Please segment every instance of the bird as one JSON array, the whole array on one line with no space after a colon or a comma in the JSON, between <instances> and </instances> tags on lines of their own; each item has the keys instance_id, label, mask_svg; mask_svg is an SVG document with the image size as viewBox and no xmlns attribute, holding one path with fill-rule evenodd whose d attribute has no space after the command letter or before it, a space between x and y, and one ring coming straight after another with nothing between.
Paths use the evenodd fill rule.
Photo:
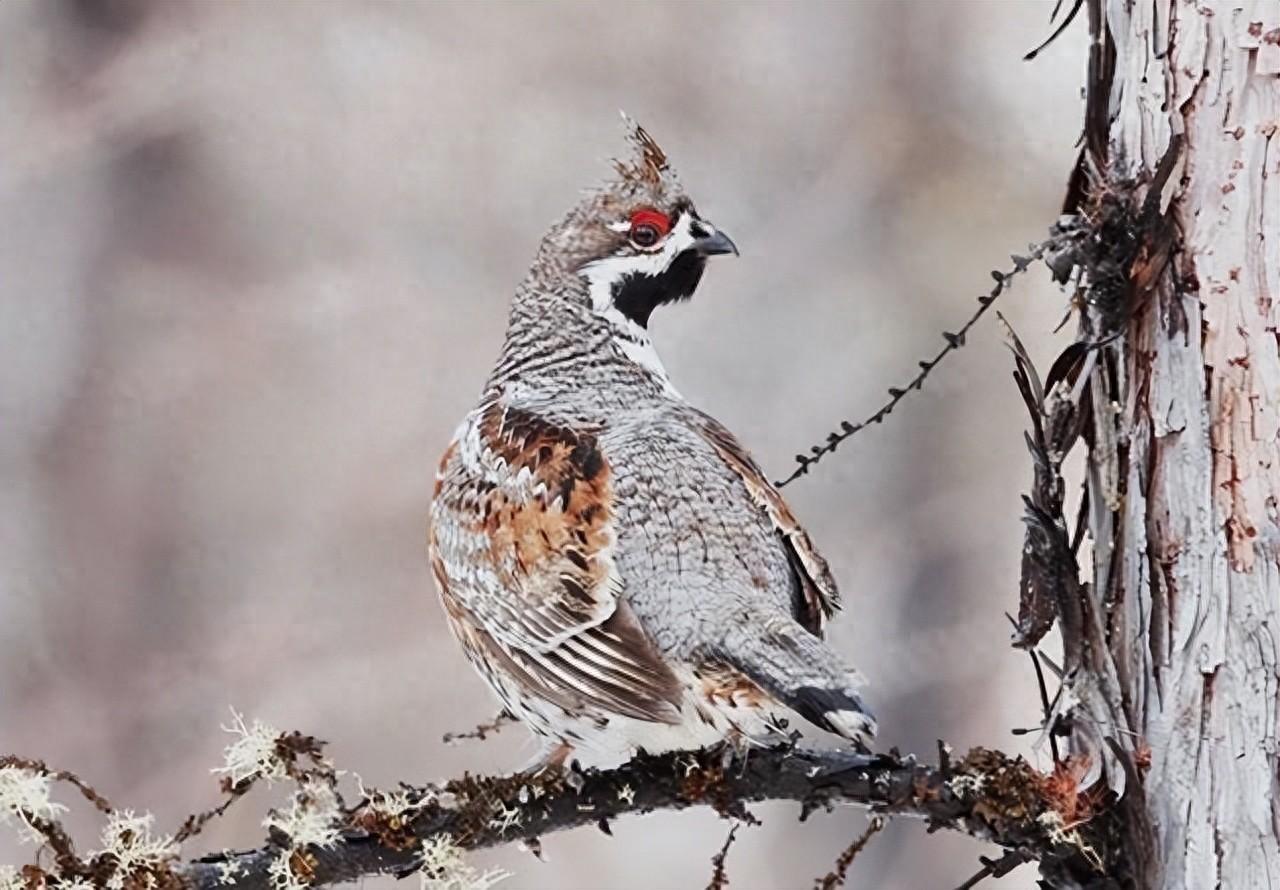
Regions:
<instances>
[{"instance_id":1,"label":"bird","mask_svg":"<svg viewBox=\"0 0 1280 890\"><path fill-rule=\"evenodd\" d=\"M735 242L698 212L664 153L648 132L624 115L628 151L603 186L592 189L546 234L512 300L503 347L477 403L462 421L439 462L431 508L428 555L448 625L474 667L497 695L506 713L524 723L540 743L536 765L615 765L635 755L781 740L798 717L867 751L877 721L861 698L862 678L822 637L841 601L831 570L779 492L728 428L685 400L668 377L648 332L652 312L692 297L712 256L739 254Z\"/></svg>"}]
</instances>

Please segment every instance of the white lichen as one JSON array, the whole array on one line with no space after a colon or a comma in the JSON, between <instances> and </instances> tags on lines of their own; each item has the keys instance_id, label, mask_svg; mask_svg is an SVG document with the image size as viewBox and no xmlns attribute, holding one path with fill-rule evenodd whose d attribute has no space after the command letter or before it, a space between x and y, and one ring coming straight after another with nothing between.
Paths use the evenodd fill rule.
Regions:
<instances>
[{"instance_id":1,"label":"white lichen","mask_svg":"<svg viewBox=\"0 0 1280 890\"><path fill-rule=\"evenodd\" d=\"M340 839L341 805L334 787L327 781L315 777L303 781L295 793L287 811L271 810L263 821L263 826L283 833L289 837L290 846L282 851L268 866L268 878L274 890L298 890L307 886L308 878L295 872L294 857L310 846L332 848Z\"/></svg>"},{"instance_id":2,"label":"white lichen","mask_svg":"<svg viewBox=\"0 0 1280 890\"><path fill-rule=\"evenodd\" d=\"M624 784L618 790L616 795L618 800L628 806L633 805L635 800L636 792L629 784Z\"/></svg>"},{"instance_id":3,"label":"white lichen","mask_svg":"<svg viewBox=\"0 0 1280 890\"><path fill-rule=\"evenodd\" d=\"M0 767L0 825L11 825L16 823L18 836L24 842L43 842L43 837L33 824L31 820L55 821L61 813L66 811L66 807L50 800L52 778L39 771L18 766Z\"/></svg>"},{"instance_id":4,"label":"white lichen","mask_svg":"<svg viewBox=\"0 0 1280 890\"><path fill-rule=\"evenodd\" d=\"M519 807L508 807L503 803L499 803L493 817L488 820L488 827L497 831L503 836L508 831L523 824L523 815Z\"/></svg>"},{"instance_id":5,"label":"white lichen","mask_svg":"<svg viewBox=\"0 0 1280 890\"><path fill-rule=\"evenodd\" d=\"M1060 813L1051 809L1043 812L1035 820L1046 829L1048 839L1051 844L1068 846L1074 848L1088 861L1098 869L1103 868L1103 862L1099 853L1083 839L1078 830L1079 821L1068 825Z\"/></svg>"},{"instance_id":6,"label":"white lichen","mask_svg":"<svg viewBox=\"0 0 1280 890\"><path fill-rule=\"evenodd\" d=\"M276 829L289 837L291 847L295 849L310 846L329 848L335 845L340 838L341 807L335 790L326 782L319 780L306 780L296 792L287 811L272 810L263 821L263 826L269 829Z\"/></svg>"},{"instance_id":7,"label":"white lichen","mask_svg":"<svg viewBox=\"0 0 1280 890\"><path fill-rule=\"evenodd\" d=\"M976 796L984 789L986 782L986 777L978 774L960 774L950 780L951 789L958 797Z\"/></svg>"},{"instance_id":8,"label":"white lichen","mask_svg":"<svg viewBox=\"0 0 1280 890\"><path fill-rule=\"evenodd\" d=\"M263 779L269 784L287 778L287 765L281 757L277 743L281 735L277 730L255 719L251 727L246 724L243 715L231 708L232 724L220 726L222 730L236 737L234 741L224 749L224 764L211 772L229 775L233 786L249 779Z\"/></svg>"},{"instance_id":9,"label":"white lichen","mask_svg":"<svg viewBox=\"0 0 1280 890\"><path fill-rule=\"evenodd\" d=\"M1061 815L1056 810L1048 809L1043 812L1038 816L1036 821L1048 830L1049 834L1050 840L1055 840L1065 825Z\"/></svg>"},{"instance_id":10,"label":"white lichen","mask_svg":"<svg viewBox=\"0 0 1280 890\"><path fill-rule=\"evenodd\" d=\"M228 858L218 864L218 884L226 886L236 884L238 878L242 873L241 865L233 858Z\"/></svg>"},{"instance_id":11,"label":"white lichen","mask_svg":"<svg viewBox=\"0 0 1280 890\"><path fill-rule=\"evenodd\" d=\"M420 854L419 878L422 890L487 890L511 875L507 871L497 868L481 872L466 862L463 850L448 835L434 835L423 842Z\"/></svg>"},{"instance_id":12,"label":"white lichen","mask_svg":"<svg viewBox=\"0 0 1280 890\"><path fill-rule=\"evenodd\" d=\"M15 867L8 865L0 865L0 890L25 890L26 886L25 881Z\"/></svg>"},{"instance_id":13,"label":"white lichen","mask_svg":"<svg viewBox=\"0 0 1280 890\"><path fill-rule=\"evenodd\" d=\"M107 890L121 890L129 878L149 878L157 871L162 870L178 857L179 848L170 835L152 836L154 817L150 812L139 815L129 810L111 812L101 834L102 850L90 854L89 859L99 855L109 856L117 865L106 884Z\"/></svg>"},{"instance_id":14,"label":"white lichen","mask_svg":"<svg viewBox=\"0 0 1280 890\"><path fill-rule=\"evenodd\" d=\"M367 809L381 819L393 824L405 821L436 799L434 793L426 791L411 797L410 792L404 789L394 791L366 788L361 777L355 774L358 789Z\"/></svg>"},{"instance_id":15,"label":"white lichen","mask_svg":"<svg viewBox=\"0 0 1280 890\"><path fill-rule=\"evenodd\" d=\"M268 865L268 878L271 886L277 890L304 890L308 884L294 872L292 865L293 850L284 850Z\"/></svg>"}]
</instances>

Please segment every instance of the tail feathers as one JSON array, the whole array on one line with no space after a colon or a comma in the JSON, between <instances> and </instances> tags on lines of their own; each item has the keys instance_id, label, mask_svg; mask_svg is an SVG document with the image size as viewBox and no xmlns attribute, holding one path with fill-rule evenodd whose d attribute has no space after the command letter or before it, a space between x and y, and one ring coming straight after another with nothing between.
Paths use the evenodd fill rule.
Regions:
<instances>
[{"instance_id":1,"label":"tail feathers","mask_svg":"<svg viewBox=\"0 0 1280 890\"><path fill-rule=\"evenodd\" d=\"M861 676L847 665L831 647L790 618L778 616L763 627L756 626L753 633L744 633L727 640L725 658L782 703L813 724L847 739L865 750L877 731L876 719L859 695L858 688L863 682Z\"/></svg>"},{"instance_id":2,"label":"tail feathers","mask_svg":"<svg viewBox=\"0 0 1280 890\"><path fill-rule=\"evenodd\" d=\"M833 690L816 687L802 687L794 692L786 703L801 716L818 726L853 742L861 748L868 748L877 731L877 722L858 695L850 690Z\"/></svg>"}]
</instances>

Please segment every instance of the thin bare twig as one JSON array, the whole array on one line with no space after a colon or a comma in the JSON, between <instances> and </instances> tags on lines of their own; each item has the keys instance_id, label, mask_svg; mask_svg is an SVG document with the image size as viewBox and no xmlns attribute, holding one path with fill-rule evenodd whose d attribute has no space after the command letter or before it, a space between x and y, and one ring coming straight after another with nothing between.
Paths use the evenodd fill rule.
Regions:
<instances>
[{"instance_id":1,"label":"thin bare twig","mask_svg":"<svg viewBox=\"0 0 1280 890\"><path fill-rule=\"evenodd\" d=\"M871 816L866 828L842 853L838 858L832 871L815 881L814 890L836 890L843 887L847 879L848 871L854 860L866 846L874 835L881 831L886 821L881 816Z\"/></svg>"},{"instance_id":2,"label":"thin bare twig","mask_svg":"<svg viewBox=\"0 0 1280 890\"><path fill-rule=\"evenodd\" d=\"M1036 58L1040 53L1057 39L1070 25L1083 5L1084 0L1075 0L1071 9L1068 13L1059 23L1057 27L1047 39L1034 49L1024 55L1023 60L1030 61ZM1055 7L1051 16L1051 24L1056 17L1060 7L1061 0Z\"/></svg>"},{"instance_id":3,"label":"thin bare twig","mask_svg":"<svg viewBox=\"0 0 1280 890\"><path fill-rule=\"evenodd\" d=\"M1052 757L1055 767L1059 766L1062 762L1054 731L1053 723L1054 719L1052 705L1048 692L1045 678L1038 654L1034 647L1027 650L1033 664L1042 705L1044 731L1048 734Z\"/></svg>"},{"instance_id":4,"label":"thin bare twig","mask_svg":"<svg viewBox=\"0 0 1280 890\"><path fill-rule=\"evenodd\" d=\"M516 722L516 717L504 710L497 715L489 722L480 724L470 731L444 733L441 741L446 744L455 744L465 740L475 740L484 741L489 735L498 733L505 726Z\"/></svg>"},{"instance_id":5,"label":"thin bare twig","mask_svg":"<svg viewBox=\"0 0 1280 890\"><path fill-rule=\"evenodd\" d=\"M222 790L228 797L218 806L188 816L174 836L174 841L179 844L199 834L209 822L222 816L256 784L256 777L245 778L238 783L232 783L229 777L224 781Z\"/></svg>"},{"instance_id":6,"label":"thin bare twig","mask_svg":"<svg viewBox=\"0 0 1280 890\"><path fill-rule=\"evenodd\" d=\"M999 860L993 860L987 857L978 857L984 867L955 889L957 890L970 890L988 877L1001 878L1019 866L1028 861L1029 857L1020 851L1013 850L1006 852Z\"/></svg>"},{"instance_id":7,"label":"thin bare twig","mask_svg":"<svg viewBox=\"0 0 1280 890\"><path fill-rule=\"evenodd\" d=\"M874 412L858 423L842 421L839 429L829 433L824 443L811 446L808 454L796 454L795 459L798 466L787 478L774 482L780 489L804 475L825 456L834 452L840 444L868 426L882 422L889 415L909 391L921 389L925 380L932 371L947 355L963 346L968 333L1017 274L1023 273L1036 261L1042 259L1046 251L1057 245L1061 239L1054 237L1037 244L1030 245L1028 256L1013 255L1013 269L1007 272L996 270L991 273L996 285L988 293L978 297L979 307L957 331L942 333L946 344L932 359L919 361L919 371L904 388L891 387L888 391L889 399Z\"/></svg>"},{"instance_id":8,"label":"thin bare twig","mask_svg":"<svg viewBox=\"0 0 1280 890\"><path fill-rule=\"evenodd\" d=\"M1049 696L1045 674L1041 662L1042 657L1053 666L1051 660L1041 655L1037 649L1028 647L1027 651L1031 659L1036 677L1042 708L1042 716L1038 730L1048 734L1052 758L1056 769L1062 762L1060 751L1053 730L1054 706L1061 694L1061 685L1058 692L1053 698ZM1018 627L1017 620L1006 611L1004 615L1017 632ZM1014 730L1015 735L1026 734L1032 730Z\"/></svg>"},{"instance_id":9,"label":"thin bare twig","mask_svg":"<svg viewBox=\"0 0 1280 890\"><path fill-rule=\"evenodd\" d=\"M9 756L0 757L0 767L15 767L29 770L75 787L83 797L102 813L110 814L114 809L108 800L90 785L81 779L72 771L52 769L42 760Z\"/></svg>"},{"instance_id":10,"label":"thin bare twig","mask_svg":"<svg viewBox=\"0 0 1280 890\"><path fill-rule=\"evenodd\" d=\"M726 867L727 854L736 837L737 832L742 823L736 821L732 826L722 846L712 859L713 871L707 890L725 890L729 885Z\"/></svg>"}]
</instances>

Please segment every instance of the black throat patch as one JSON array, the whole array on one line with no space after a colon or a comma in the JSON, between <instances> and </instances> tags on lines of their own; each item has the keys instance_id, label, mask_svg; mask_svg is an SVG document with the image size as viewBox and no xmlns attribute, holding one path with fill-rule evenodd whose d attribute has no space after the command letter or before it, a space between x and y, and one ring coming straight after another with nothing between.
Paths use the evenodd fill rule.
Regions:
<instances>
[{"instance_id":1,"label":"black throat patch","mask_svg":"<svg viewBox=\"0 0 1280 890\"><path fill-rule=\"evenodd\" d=\"M705 267L705 258L691 249L678 254L666 269L657 275L630 273L613 284L612 293L614 306L626 317L646 329L649 317L657 306L689 298L697 287Z\"/></svg>"}]
</instances>

